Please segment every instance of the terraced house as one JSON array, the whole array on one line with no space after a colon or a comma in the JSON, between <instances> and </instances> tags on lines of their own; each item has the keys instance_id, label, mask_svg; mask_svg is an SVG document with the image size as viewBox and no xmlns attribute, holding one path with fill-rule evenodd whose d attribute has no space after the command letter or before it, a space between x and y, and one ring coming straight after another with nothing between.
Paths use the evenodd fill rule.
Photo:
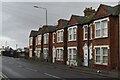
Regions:
<instances>
[{"instance_id":1,"label":"terraced house","mask_svg":"<svg viewBox=\"0 0 120 80\"><path fill-rule=\"evenodd\" d=\"M38 32L38 31L31 30L29 38L29 58L34 58L35 56L35 49L36 45L35 47L36 43L36 39Z\"/></svg>"},{"instance_id":2,"label":"terraced house","mask_svg":"<svg viewBox=\"0 0 120 80\"><path fill-rule=\"evenodd\" d=\"M67 27L68 21L63 19L59 19L58 22L56 29L56 41L57 39L56 44L56 63L59 63L66 64L67 56L66 49L67 51L66 47L67 49L66 45L65 41L66 43L65 39L68 37L65 38L65 36L66 32L65 27Z\"/></svg>"},{"instance_id":3,"label":"terraced house","mask_svg":"<svg viewBox=\"0 0 120 80\"><path fill-rule=\"evenodd\" d=\"M120 5L112 6L114 7L110 6L101 4L97 10L96 12L92 7L88 8L85 8L83 16L73 15L71 16L69 21L64 19L60 19L58 20L58 24L55 26L43 26L41 29L40 27L36 39L36 35L37 31L31 31L30 38L29 36L30 42L29 53L29 57L33 57L34 56L35 44L36 42L36 49L37 53L39 53L43 56L44 60L46 60L52 63L65 64L65 65L76 66L86 66L94 68L103 69L118 69L120 60L119 61L120 53L119 55L120 50L119 45L120 47L120 30L119 32L120 28ZM34 40L37 39L36 41Z\"/></svg>"},{"instance_id":4,"label":"terraced house","mask_svg":"<svg viewBox=\"0 0 120 80\"><path fill-rule=\"evenodd\" d=\"M35 55L38 60L40 60L40 56L43 54L41 54L42 50L41 52L42 46L41 42L42 44L42 28L39 28L36 39L35 51L36 55Z\"/></svg>"},{"instance_id":5,"label":"terraced house","mask_svg":"<svg viewBox=\"0 0 120 80\"><path fill-rule=\"evenodd\" d=\"M93 64L94 62L94 67L96 67L112 69L118 68L118 64L119 56L118 58L119 54L118 55L119 51L119 44L118 46L119 39L118 41L119 36L118 32L119 28L119 19L120 9L120 5L117 5L113 7L106 5L101 4L98 9L93 18L93 23L94 27L93 32L93 38L94 38L92 43L93 45L93 54L94 60Z\"/></svg>"},{"instance_id":6,"label":"terraced house","mask_svg":"<svg viewBox=\"0 0 120 80\"><path fill-rule=\"evenodd\" d=\"M52 56L53 58L52 53L52 32L55 31L56 27L57 26L46 25L48 26L44 25L42 28L42 35L43 41L42 39L43 48L42 46L43 51L42 49L43 57L43 59L47 61L52 62Z\"/></svg>"}]
</instances>

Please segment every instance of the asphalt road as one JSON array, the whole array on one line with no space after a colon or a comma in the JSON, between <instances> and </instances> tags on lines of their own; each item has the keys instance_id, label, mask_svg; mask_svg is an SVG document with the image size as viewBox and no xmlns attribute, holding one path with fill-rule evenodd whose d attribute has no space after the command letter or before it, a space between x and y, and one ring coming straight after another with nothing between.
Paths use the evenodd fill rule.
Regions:
<instances>
[{"instance_id":1,"label":"asphalt road","mask_svg":"<svg viewBox=\"0 0 120 80\"><path fill-rule=\"evenodd\" d=\"M85 78L83 79L88 78L103 78L105 77L96 75L90 74L88 74L81 72L68 70L62 69L57 68L50 65L46 65L41 63L38 64L40 65L35 64L25 61L24 61L20 59L9 57L2 57L2 73L6 76L11 79L18 79L16 78L24 79L28 78L30 79L37 78L52 79L56 79L54 80L59 79L66 80L66 78L78 78L76 79L83 78L81 79Z\"/></svg>"}]
</instances>

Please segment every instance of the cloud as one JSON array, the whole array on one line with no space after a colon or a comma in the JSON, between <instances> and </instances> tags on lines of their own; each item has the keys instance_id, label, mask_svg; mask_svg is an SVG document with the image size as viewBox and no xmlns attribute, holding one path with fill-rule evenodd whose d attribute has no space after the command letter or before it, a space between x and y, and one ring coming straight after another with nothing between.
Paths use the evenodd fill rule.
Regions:
<instances>
[{"instance_id":1,"label":"cloud","mask_svg":"<svg viewBox=\"0 0 120 80\"><path fill-rule=\"evenodd\" d=\"M4 41L8 41L9 45L15 47L15 44L18 44L20 48L21 47L28 46L28 42L30 31L33 29L38 30L38 29L40 26L45 24L45 11L41 9L36 9L32 6L36 5L40 5L39 6L47 8L48 12L48 24L52 24L55 25L57 23L58 19L64 18L69 20L72 14L83 15L83 10L87 7L92 7L96 9L97 9L100 3L101 2L94 3L94 4L91 2L88 3L84 2L80 3L78 2L74 2L70 3L66 2L61 3L59 2L3 2L2 5L2 19L2 31L0 31L1 32L2 32L3 39ZM106 4L111 5L115 5L118 3L104 3Z\"/></svg>"}]
</instances>

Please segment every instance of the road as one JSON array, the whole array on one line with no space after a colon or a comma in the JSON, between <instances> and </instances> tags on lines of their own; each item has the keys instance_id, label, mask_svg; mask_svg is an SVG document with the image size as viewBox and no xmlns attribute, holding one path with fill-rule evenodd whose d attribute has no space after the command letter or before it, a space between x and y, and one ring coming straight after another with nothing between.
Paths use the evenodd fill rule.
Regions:
<instances>
[{"instance_id":1,"label":"road","mask_svg":"<svg viewBox=\"0 0 120 80\"><path fill-rule=\"evenodd\" d=\"M40 63L38 65L33 63L27 62L29 61L24 61L20 59L9 57L2 57L2 73L6 76L11 79L14 78L32 78L30 79L35 78L45 78L47 79L52 78L56 80L57 79L63 79L61 80L65 79L66 80L66 78L103 78L105 77L91 74L87 74L82 72L67 70L53 67L53 66Z\"/></svg>"}]
</instances>

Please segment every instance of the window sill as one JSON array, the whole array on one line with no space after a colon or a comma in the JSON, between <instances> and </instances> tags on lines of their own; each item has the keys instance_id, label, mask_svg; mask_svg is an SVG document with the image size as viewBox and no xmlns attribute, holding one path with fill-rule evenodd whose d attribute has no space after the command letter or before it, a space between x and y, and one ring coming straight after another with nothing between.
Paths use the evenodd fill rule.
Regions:
<instances>
[{"instance_id":1,"label":"window sill","mask_svg":"<svg viewBox=\"0 0 120 80\"><path fill-rule=\"evenodd\" d=\"M76 39L74 40L68 40L68 42L72 41L76 41Z\"/></svg>"},{"instance_id":2,"label":"window sill","mask_svg":"<svg viewBox=\"0 0 120 80\"><path fill-rule=\"evenodd\" d=\"M96 37L98 38L94 38L94 40L97 39L104 39L109 37Z\"/></svg>"}]
</instances>

